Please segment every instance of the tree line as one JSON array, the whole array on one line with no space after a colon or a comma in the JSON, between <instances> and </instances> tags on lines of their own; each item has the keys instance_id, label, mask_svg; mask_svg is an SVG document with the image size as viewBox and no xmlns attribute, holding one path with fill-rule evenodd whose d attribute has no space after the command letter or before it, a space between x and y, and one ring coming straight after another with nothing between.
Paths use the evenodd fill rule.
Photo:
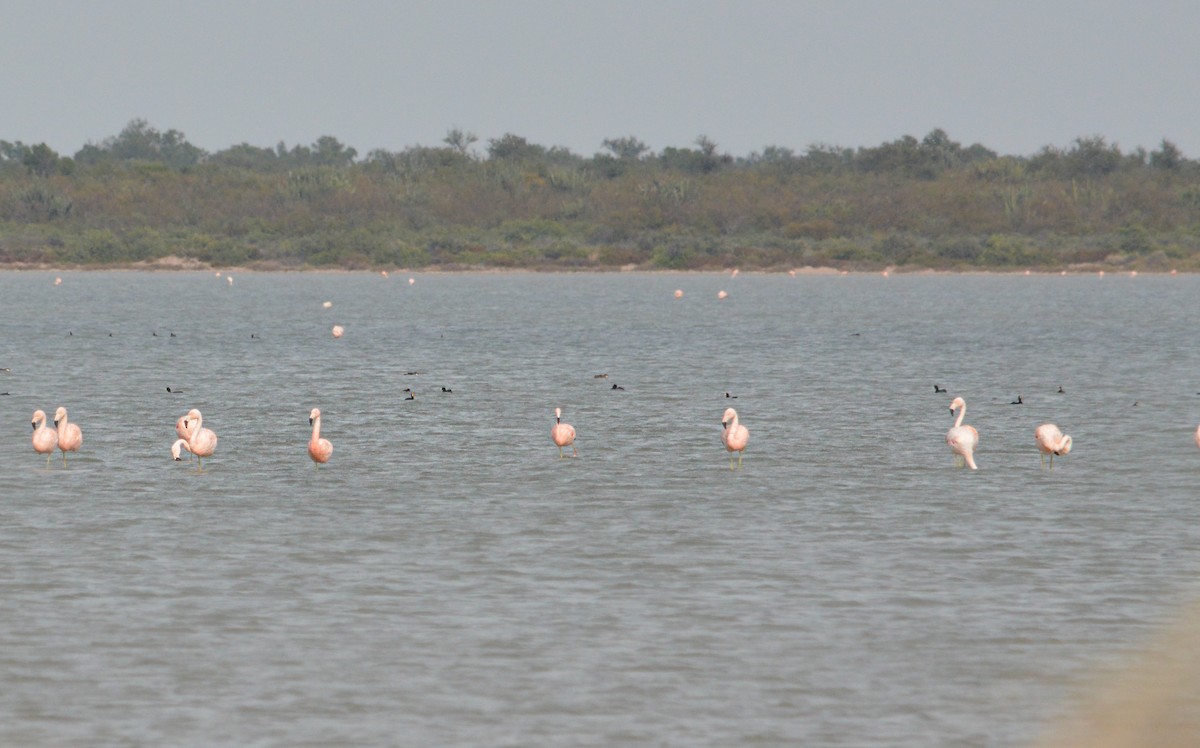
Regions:
<instances>
[{"instance_id":1,"label":"tree line","mask_svg":"<svg viewBox=\"0 0 1200 748\"><path fill-rule=\"evenodd\" d=\"M116 135L64 157L45 145L0 140L0 263L105 266L153 263L169 256L215 265L272 268L497 268L786 269L809 265L844 268L1045 269L1111 267L1152 270L1200 270L1200 165L1165 138L1155 150L1124 151L1101 136L1080 137L1064 148L1048 146L1029 156L1001 155L981 144L961 145L941 129L864 148L815 144L800 153L777 145L735 158L703 134L688 146L653 150L633 135L606 139L592 157L540 145L510 133L481 144L476 134L452 128L439 145L360 153L331 135L307 145L260 147L244 143L209 154L176 130L161 131L136 119Z\"/></svg>"}]
</instances>

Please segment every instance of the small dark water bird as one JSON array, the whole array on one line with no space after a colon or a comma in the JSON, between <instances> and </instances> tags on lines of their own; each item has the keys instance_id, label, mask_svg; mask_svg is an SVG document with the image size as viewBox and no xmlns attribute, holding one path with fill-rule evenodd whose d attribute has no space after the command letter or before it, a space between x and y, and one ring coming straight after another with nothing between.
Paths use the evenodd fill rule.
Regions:
<instances>
[{"instance_id":1,"label":"small dark water bird","mask_svg":"<svg viewBox=\"0 0 1200 748\"><path fill-rule=\"evenodd\" d=\"M1010 404L1024 404L1023 401L1023 397L1019 395L1017 399L1014 401L1010 402Z\"/></svg>"},{"instance_id":2,"label":"small dark water bird","mask_svg":"<svg viewBox=\"0 0 1200 748\"><path fill-rule=\"evenodd\" d=\"M732 399L738 399L738 396L734 396L732 395L728 392L725 393L725 398Z\"/></svg>"},{"instance_id":3,"label":"small dark water bird","mask_svg":"<svg viewBox=\"0 0 1200 748\"><path fill-rule=\"evenodd\" d=\"M606 373L601 373L603 374L597 374L593 375L594 380L595 379L604 379L608 378L608 374Z\"/></svg>"},{"instance_id":4,"label":"small dark water bird","mask_svg":"<svg viewBox=\"0 0 1200 748\"><path fill-rule=\"evenodd\" d=\"M626 389L622 386L616 384L612 384L611 390L624 390Z\"/></svg>"},{"instance_id":5,"label":"small dark water bird","mask_svg":"<svg viewBox=\"0 0 1200 748\"><path fill-rule=\"evenodd\" d=\"M407 370L406 375L411 376L419 375L422 373L418 371L408 371Z\"/></svg>"},{"instance_id":6,"label":"small dark water bird","mask_svg":"<svg viewBox=\"0 0 1200 748\"><path fill-rule=\"evenodd\" d=\"M415 392L410 391L408 397L405 398L405 400L415 400Z\"/></svg>"},{"instance_id":7,"label":"small dark water bird","mask_svg":"<svg viewBox=\"0 0 1200 748\"><path fill-rule=\"evenodd\" d=\"M934 389L935 394L940 393L947 393L947 392L946 388L942 388L938 385L935 382Z\"/></svg>"},{"instance_id":8,"label":"small dark water bird","mask_svg":"<svg viewBox=\"0 0 1200 748\"><path fill-rule=\"evenodd\" d=\"M171 332L169 336L169 337L174 338L178 336L173 332Z\"/></svg>"},{"instance_id":9,"label":"small dark water bird","mask_svg":"<svg viewBox=\"0 0 1200 748\"><path fill-rule=\"evenodd\" d=\"M251 339L258 339L258 337L255 333L251 333L250 336Z\"/></svg>"},{"instance_id":10,"label":"small dark water bird","mask_svg":"<svg viewBox=\"0 0 1200 748\"><path fill-rule=\"evenodd\" d=\"M1065 394L1065 391L1061 385L1058 388L1057 393L1060 394Z\"/></svg>"},{"instance_id":11,"label":"small dark water bird","mask_svg":"<svg viewBox=\"0 0 1200 748\"><path fill-rule=\"evenodd\" d=\"M452 389L442 386L441 391L445 393L452 393Z\"/></svg>"},{"instance_id":12,"label":"small dark water bird","mask_svg":"<svg viewBox=\"0 0 1200 748\"><path fill-rule=\"evenodd\" d=\"M174 389L174 390L170 387L169 386L165 388L167 392L173 394L183 394L183 390Z\"/></svg>"}]
</instances>

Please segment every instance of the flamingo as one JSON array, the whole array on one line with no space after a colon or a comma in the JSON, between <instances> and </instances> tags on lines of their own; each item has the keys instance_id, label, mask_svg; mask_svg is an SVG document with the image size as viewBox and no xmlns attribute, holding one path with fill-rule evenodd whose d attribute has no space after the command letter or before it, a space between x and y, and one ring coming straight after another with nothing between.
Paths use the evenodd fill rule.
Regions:
<instances>
[{"instance_id":1,"label":"flamingo","mask_svg":"<svg viewBox=\"0 0 1200 748\"><path fill-rule=\"evenodd\" d=\"M722 440L727 450L730 454L730 470L734 469L732 453L737 452L738 456L737 468L741 469L742 455L748 443L749 437L748 429L740 424L736 410L728 407L724 412L722 419L723 430Z\"/></svg>"},{"instance_id":2,"label":"flamingo","mask_svg":"<svg viewBox=\"0 0 1200 748\"><path fill-rule=\"evenodd\" d=\"M1198 427L1196 432L1195 435L1195 441L1197 445L1198 448L1200 448L1200 427Z\"/></svg>"},{"instance_id":3,"label":"flamingo","mask_svg":"<svg viewBox=\"0 0 1200 748\"><path fill-rule=\"evenodd\" d=\"M951 413L958 411L954 426L946 433L946 443L955 454L955 463L961 467L965 463L972 470L978 469L973 457L973 452L978 443L979 438L977 430L972 426L962 424L966 409L965 401L960 397L956 397L950 404Z\"/></svg>"},{"instance_id":4,"label":"flamingo","mask_svg":"<svg viewBox=\"0 0 1200 748\"><path fill-rule=\"evenodd\" d=\"M308 447L308 453L315 466L328 462L333 452L333 446L328 439L320 438L321 413L319 409L313 408L310 413L309 421L312 428L312 435Z\"/></svg>"},{"instance_id":5,"label":"flamingo","mask_svg":"<svg viewBox=\"0 0 1200 748\"><path fill-rule=\"evenodd\" d=\"M176 432L179 438L185 442L189 440L194 431L194 427L190 424L186 415L179 417L175 425ZM189 449L189 458L193 456Z\"/></svg>"},{"instance_id":6,"label":"flamingo","mask_svg":"<svg viewBox=\"0 0 1200 748\"><path fill-rule=\"evenodd\" d=\"M1046 455L1049 455L1049 469L1052 469L1054 456L1064 456L1070 452L1072 445L1072 438L1068 435L1064 435L1056 424L1046 423L1037 427L1034 433L1043 466L1046 462Z\"/></svg>"},{"instance_id":7,"label":"flamingo","mask_svg":"<svg viewBox=\"0 0 1200 748\"><path fill-rule=\"evenodd\" d=\"M564 457L563 447L568 446L572 447L574 457L578 456L577 449L574 444L576 432L572 425L561 422L561 408L556 407L555 412L556 418L556 422L551 431L552 440L559 448L560 454L560 458Z\"/></svg>"},{"instance_id":8,"label":"flamingo","mask_svg":"<svg viewBox=\"0 0 1200 748\"><path fill-rule=\"evenodd\" d=\"M335 338L341 338L344 333L344 328L339 325L335 325L332 329L332 336Z\"/></svg>"},{"instance_id":9,"label":"flamingo","mask_svg":"<svg viewBox=\"0 0 1200 748\"><path fill-rule=\"evenodd\" d=\"M62 451L64 466L66 462L66 451L78 451L82 443L82 434L79 426L69 422L67 408L59 407L56 411L54 419L57 435L58 448Z\"/></svg>"},{"instance_id":10,"label":"flamingo","mask_svg":"<svg viewBox=\"0 0 1200 748\"><path fill-rule=\"evenodd\" d=\"M180 460L180 448L185 449L197 458L198 465L202 470L202 458L212 456L217 445L217 436L212 430L202 427L202 413L196 409L191 409L185 417L184 428L192 431L188 439L181 438L172 445L172 455L176 461Z\"/></svg>"},{"instance_id":11,"label":"flamingo","mask_svg":"<svg viewBox=\"0 0 1200 748\"><path fill-rule=\"evenodd\" d=\"M49 466L52 453L57 446L58 438L57 432L47 427L45 412L39 409L34 411L32 418L32 425L33 429L32 444L35 452L47 455L47 466Z\"/></svg>"}]
</instances>

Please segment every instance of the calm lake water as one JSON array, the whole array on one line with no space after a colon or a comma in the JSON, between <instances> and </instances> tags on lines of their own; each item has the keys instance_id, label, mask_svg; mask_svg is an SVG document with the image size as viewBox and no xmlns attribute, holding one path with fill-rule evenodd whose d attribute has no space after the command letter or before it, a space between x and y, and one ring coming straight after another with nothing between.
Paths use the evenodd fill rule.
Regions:
<instances>
[{"instance_id":1,"label":"calm lake water","mask_svg":"<svg viewBox=\"0 0 1200 748\"><path fill-rule=\"evenodd\" d=\"M1070 708L1081 677L1137 648L1200 589L1199 452L1192 438L1200 417L1199 277L909 276L420 274L386 279L374 274L236 274L233 286L209 273L73 273L1 272L0 418L0 745L685 746L1022 746ZM62 405L84 432L83 452L47 465L30 447L30 413ZM169 459L175 419L195 406L221 441L203 470ZM981 435L977 472L956 469L944 441L955 394ZM722 411L732 403L752 435L741 472L732 472L720 441ZM1074 452L1043 471L1031 434L1045 420L1074 436ZM319 406L335 456L318 471L306 456L309 409ZM560 460L549 435L556 405L577 429L579 458Z\"/></svg>"}]
</instances>

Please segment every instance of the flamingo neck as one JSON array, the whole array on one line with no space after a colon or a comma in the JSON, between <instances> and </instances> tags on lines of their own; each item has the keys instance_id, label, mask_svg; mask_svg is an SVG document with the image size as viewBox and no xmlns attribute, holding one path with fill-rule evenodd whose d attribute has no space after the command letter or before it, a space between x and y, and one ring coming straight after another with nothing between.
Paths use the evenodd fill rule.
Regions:
<instances>
[{"instance_id":1,"label":"flamingo neck","mask_svg":"<svg viewBox=\"0 0 1200 748\"><path fill-rule=\"evenodd\" d=\"M313 420L312 437L312 441L316 441L319 439L320 431L320 417Z\"/></svg>"},{"instance_id":2,"label":"flamingo neck","mask_svg":"<svg viewBox=\"0 0 1200 748\"><path fill-rule=\"evenodd\" d=\"M957 429L957 427L961 426L963 419L964 421L966 407L965 404L958 410L958 414L954 425Z\"/></svg>"}]
</instances>

